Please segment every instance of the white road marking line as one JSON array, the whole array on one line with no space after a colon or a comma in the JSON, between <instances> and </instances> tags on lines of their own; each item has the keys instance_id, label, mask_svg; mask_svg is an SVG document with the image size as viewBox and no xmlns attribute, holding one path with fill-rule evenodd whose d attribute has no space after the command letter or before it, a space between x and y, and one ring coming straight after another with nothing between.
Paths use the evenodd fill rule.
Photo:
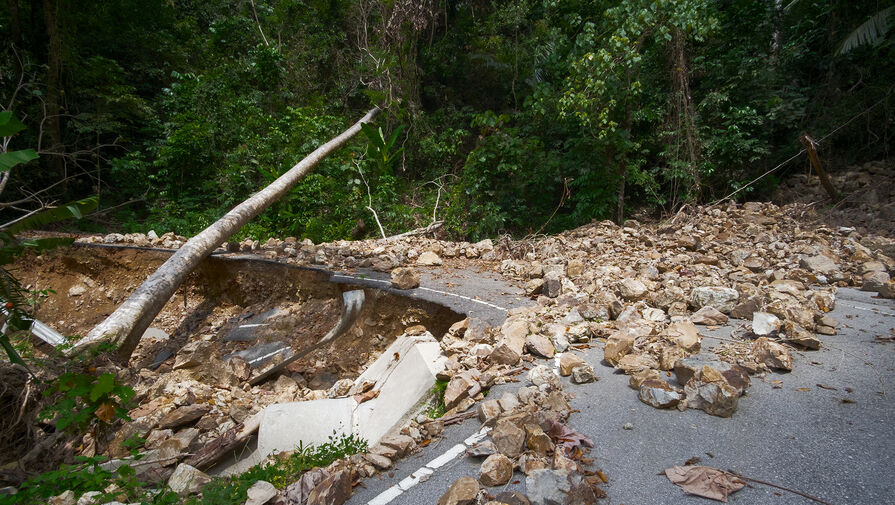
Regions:
<instances>
[{"instance_id":1,"label":"white road marking line","mask_svg":"<svg viewBox=\"0 0 895 505\"><path fill-rule=\"evenodd\" d=\"M458 294L425 287L419 287L417 289L434 293L446 296L451 296L475 303L480 304L499 310L506 312L509 310L508 309L495 304L463 295ZM331 278L336 278L350 280L359 280L378 283L384 285L391 286L391 282L377 279L363 278L339 274L333 274Z\"/></svg>"},{"instance_id":2,"label":"white road marking line","mask_svg":"<svg viewBox=\"0 0 895 505\"><path fill-rule=\"evenodd\" d=\"M446 452L427 463L425 466L433 470L436 470L443 466L454 459L465 453L466 449L465 445L461 443L454 446Z\"/></svg>"},{"instance_id":3,"label":"white road marking line","mask_svg":"<svg viewBox=\"0 0 895 505\"><path fill-rule=\"evenodd\" d=\"M858 305L843 304L854 309L867 311L882 315L889 316L895 316L895 313L887 312L877 308L857 306Z\"/></svg>"},{"instance_id":4,"label":"white road marking line","mask_svg":"<svg viewBox=\"0 0 895 505\"><path fill-rule=\"evenodd\" d=\"M386 505L399 496L404 492L397 486L392 486L387 489L368 502L368 505Z\"/></svg>"},{"instance_id":5,"label":"white road marking line","mask_svg":"<svg viewBox=\"0 0 895 505\"><path fill-rule=\"evenodd\" d=\"M266 323L252 323L250 324L245 324L238 326L241 328L252 328L262 326L267 326L270 324Z\"/></svg>"},{"instance_id":6,"label":"white road marking line","mask_svg":"<svg viewBox=\"0 0 895 505\"><path fill-rule=\"evenodd\" d=\"M386 505L392 501L403 493L421 482L427 481L434 471L465 453L467 447L479 442L491 431L491 427L482 427L479 431L466 439L463 443L457 444L449 449L445 452L414 472L409 476L401 480L398 484L391 486L368 502L367 505Z\"/></svg>"},{"instance_id":7,"label":"white road marking line","mask_svg":"<svg viewBox=\"0 0 895 505\"><path fill-rule=\"evenodd\" d=\"M509 310L508 309L485 301L479 300L466 296L448 292L433 289L425 287L420 287L418 289L436 293L441 294L447 296L452 296L460 298L468 301L485 305L505 312Z\"/></svg>"}]
</instances>

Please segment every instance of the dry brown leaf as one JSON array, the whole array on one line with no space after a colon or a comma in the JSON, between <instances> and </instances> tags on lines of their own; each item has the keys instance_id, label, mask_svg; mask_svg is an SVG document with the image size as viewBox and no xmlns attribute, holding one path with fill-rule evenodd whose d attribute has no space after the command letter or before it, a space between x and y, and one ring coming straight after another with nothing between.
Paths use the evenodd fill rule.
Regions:
<instances>
[{"instance_id":1,"label":"dry brown leaf","mask_svg":"<svg viewBox=\"0 0 895 505\"><path fill-rule=\"evenodd\" d=\"M113 404L108 402L104 402L98 407L94 413L99 419L108 424L114 416L116 410Z\"/></svg>"},{"instance_id":2,"label":"dry brown leaf","mask_svg":"<svg viewBox=\"0 0 895 505\"><path fill-rule=\"evenodd\" d=\"M676 466L665 470L665 474L670 481L680 487L686 493L720 501L726 503L729 495L743 488L746 483L741 479L733 475L711 467L701 466L690 466L684 467Z\"/></svg>"}]
</instances>

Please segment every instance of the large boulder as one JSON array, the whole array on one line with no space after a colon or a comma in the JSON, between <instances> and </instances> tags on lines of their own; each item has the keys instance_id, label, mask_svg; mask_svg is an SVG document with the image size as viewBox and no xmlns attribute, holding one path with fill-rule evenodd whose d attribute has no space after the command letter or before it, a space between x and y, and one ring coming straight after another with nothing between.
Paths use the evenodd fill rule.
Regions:
<instances>
[{"instance_id":1,"label":"large boulder","mask_svg":"<svg viewBox=\"0 0 895 505\"><path fill-rule=\"evenodd\" d=\"M735 289L719 286L702 286L693 289L690 294L689 304L695 309L700 309L707 306L712 307L725 314L730 313L736 306L740 294Z\"/></svg>"}]
</instances>

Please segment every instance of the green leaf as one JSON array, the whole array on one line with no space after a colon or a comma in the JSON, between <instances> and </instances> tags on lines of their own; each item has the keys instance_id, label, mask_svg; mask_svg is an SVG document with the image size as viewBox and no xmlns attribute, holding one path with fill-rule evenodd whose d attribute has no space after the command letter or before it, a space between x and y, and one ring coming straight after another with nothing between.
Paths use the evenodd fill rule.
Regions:
<instances>
[{"instance_id":1,"label":"green leaf","mask_svg":"<svg viewBox=\"0 0 895 505\"><path fill-rule=\"evenodd\" d=\"M89 397L91 402L95 402L104 395L108 394L113 390L115 382L115 376L110 373L104 373L99 378L90 392Z\"/></svg>"},{"instance_id":2,"label":"green leaf","mask_svg":"<svg viewBox=\"0 0 895 505\"><path fill-rule=\"evenodd\" d=\"M11 136L20 131L25 129L26 126L13 116L11 111L0 112L0 137L6 137Z\"/></svg>"},{"instance_id":3,"label":"green leaf","mask_svg":"<svg viewBox=\"0 0 895 505\"><path fill-rule=\"evenodd\" d=\"M33 149L27 149L25 150L14 151L5 153L0 153L0 172L4 172L19 164L26 163L39 157Z\"/></svg>"}]
</instances>

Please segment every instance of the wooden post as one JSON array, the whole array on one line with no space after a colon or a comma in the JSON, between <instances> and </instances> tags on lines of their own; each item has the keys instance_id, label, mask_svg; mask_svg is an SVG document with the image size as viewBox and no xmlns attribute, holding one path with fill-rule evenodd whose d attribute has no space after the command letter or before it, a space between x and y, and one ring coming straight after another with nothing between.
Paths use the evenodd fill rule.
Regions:
<instances>
[{"instance_id":1,"label":"wooden post","mask_svg":"<svg viewBox=\"0 0 895 505\"><path fill-rule=\"evenodd\" d=\"M801 143L803 144L808 153L811 164L816 171L823 187L834 202L838 202L840 199L840 195L833 186L819 159L816 148L816 141L806 133L804 133L800 138Z\"/></svg>"}]
</instances>

